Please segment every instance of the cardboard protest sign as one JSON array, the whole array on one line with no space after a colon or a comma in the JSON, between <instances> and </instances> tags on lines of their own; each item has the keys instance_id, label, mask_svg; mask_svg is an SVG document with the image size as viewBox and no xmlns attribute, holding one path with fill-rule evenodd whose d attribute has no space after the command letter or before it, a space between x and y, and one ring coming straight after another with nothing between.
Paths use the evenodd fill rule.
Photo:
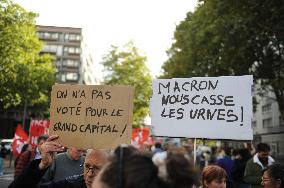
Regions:
<instances>
[{"instance_id":1,"label":"cardboard protest sign","mask_svg":"<svg viewBox=\"0 0 284 188\"><path fill-rule=\"evenodd\" d=\"M60 143L66 146L73 146L81 148L112 149L122 143L129 144L131 139L133 104L133 88L126 86L107 86L99 85L95 86L83 85L62 85L58 84L53 86L52 91L50 114L50 134L57 134L60 138Z\"/></svg>"},{"instance_id":2,"label":"cardboard protest sign","mask_svg":"<svg viewBox=\"0 0 284 188\"><path fill-rule=\"evenodd\" d=\"M44 134L47 135L49 134L50 121L48 120L31 119L30 123L30 127L29 136L30 143L34 149L35 146L36 148L37 142L38 137Z\"/></svg>"},{"instance_id":3,"label":"cardboard protest sign","mask_svg":"<svg viewBox=\"0 0 284 188\"><path fill-rule=\"evenodd\" d=\"M153 95L150 102L152 129L152 134L156 136L182 137L201 138L222 139L253 140L253 132L251 127L252 115L252 96L251 92L252 88L253 80L252 76L224 76L222 77L201 77L169 79L158 79L153 81Z\"/></svg>"}]
</instances>

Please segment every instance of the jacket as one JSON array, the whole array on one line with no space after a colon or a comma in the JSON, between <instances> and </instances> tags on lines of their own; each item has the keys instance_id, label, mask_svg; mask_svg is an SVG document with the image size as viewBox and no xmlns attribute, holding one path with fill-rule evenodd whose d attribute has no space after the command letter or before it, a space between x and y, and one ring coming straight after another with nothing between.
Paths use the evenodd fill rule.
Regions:
<instances>
[{"instance_id":1,"label":"jacket","mask_svg":"<svg viewBox=\"0 0 284 188\"><path fill-rule=\"evenodd\" d=\"M251 188L263 188L263 186L261 184L262 170L265 168L259 160L257 156L257 154L256 154L247 162L244 174L244 181L249 184L251 184ZM268 165L270 165L274 163L274 159L273 158L269 156L268 159Z\"/></svg>"},{"instance_id":2,"label":"jacket","mask_svg":"<svg viewBox=\"0 0 284 188\"><path fill-rule=\"evenodd\" d=\"M26 151L22 153L19 157L17 161L17 163L15 167L14 176L14 178L17 178L29 164L33 159L34 161L35 155L35 151Z\"/></svg>"},{"instance_id":3,"label":"jacket","mask_svg":"<svg viewBox=\"0 0 284 188\"><path fill-rule=\"evenodd\" d=\"M70 177L66 178L66 179L55 182L50 182L46 184L39 184L40 181L47 169L42 170L38 168L41 159L37 159L37 160L32 161L28 167L24 170L22 174L13 181L9 186L9 188L27 188L25 187L34 188L86 188L86 185L83 176L83 174Z\"/></svg>"}]
</instances>

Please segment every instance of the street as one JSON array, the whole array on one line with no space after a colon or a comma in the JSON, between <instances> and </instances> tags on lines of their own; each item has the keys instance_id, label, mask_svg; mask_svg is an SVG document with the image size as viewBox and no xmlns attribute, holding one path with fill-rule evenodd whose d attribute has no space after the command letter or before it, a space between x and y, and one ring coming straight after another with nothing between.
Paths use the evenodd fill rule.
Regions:
<instances>
[{"instance_id":1,"label":"street","mask_svg":"<svg viewBox=\"0 0 284 188\"><path fill-rule=\"evenodd\" d=\"M13 162L12 162L10 167L9 162L8 155L4 162L4 175L0 176L0 187L3 188L7 188L9 184L13 181L14 177L14 171Z\"/></svg>"}]
</instances>

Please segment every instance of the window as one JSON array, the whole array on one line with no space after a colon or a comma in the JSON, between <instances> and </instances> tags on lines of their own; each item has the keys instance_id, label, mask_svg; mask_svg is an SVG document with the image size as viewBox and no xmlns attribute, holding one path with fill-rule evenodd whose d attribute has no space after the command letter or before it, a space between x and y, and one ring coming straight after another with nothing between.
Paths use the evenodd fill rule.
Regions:
<instances>
[{"instance_id":1,"label":"window","mask_svg":"<svg viewBox=\"0 0 284 188\"><path fill-rule=\"evenodd\" d=\"M75 81L79 80L78 79L78 74L77 73L73 73L69 72L67 73L66 74L66 80Z\"/></svg>"},{"instance_id":2,"label":"window","mask_svg":"<svg viewBox=\"0 0 284 188\"><path fill-rule=\"evenodd\" d=\"M55 62L56 66L57 67L61 67L61 62L62 61L58 60Z\"/></svg>"},{"instance_id":3,"label":"window","mask_svg":"<svg viewBox=\"0 0 284 188\"><path fill-rule=\"evenodd\" d=\"M61 75L61 80L62 82L66 82L66 75L64 74Z\"/></svg>"},{"instance_id":4,"label":"window","mask_svg":"<svg viewBox=\"0 0 284 188\"><path fill-rule=\"evenodd\" d=\"M80 41L80 37L81 38L79 34L69 34L69 40L78 41Z\"/></svg>"},{"instance_id":5,"label":"window","mask_svg":"<svg viewBox=\"0 0 284 188\"><path fill-rule=\"evenodd\" d=\"M58 45L57 48L56 56L57 55L58 56L62 56L63 55L62 48L63 50L63 46L62 45Z\"/></svg>"},{"instance_id":6,"label":"window","mask_svg":"<svg viewBox=\"0 0 284 188\"><path fill-rule=\"evenodd\" d=\"M57 45L48 45L48 44L44 46L43 49L44 52L55 53L57 52Z\"/></svg>"},{"instance_id":7,"label":"window","mask_svg":"<svg viewBox=\"0 0 284 188\"><path fill-rule=\"evenodd\" d=\"M257 125L257 122L255 121L252 122L252 126L254 129Z\"/></svg>"},{"instance_id":8,"label":"window","mask_svg":"<svg viewBox=\"0 0 284 188\"><path fill-rule=\"evenodd\" d=\"M67 52L73 54L80 54L80 50L81 51L79 47L64 47L64 52L66 53Z\"/></svg>"},{"instance_id":9,"label":"window","mask_svg":"<svg viewBox=\"0 0 284 188\"><path fill-rule=\"evenodd\" d=\"M273 127L272 126L272 118L266 118L268 119L263 119L263 128Z\"/></svg>"},{"instance_id":10,"label":"window","mask_svg":"<svg viewBox=\"0 0 284 188\"><path fill-rule=\"evenodd\" d=\"M57 40L59 38L59 34L54 32L38 32L38 37L42 39L50 39Z\"/></svg>"},{"instance_id":11,"label":"window","mask_svg":"<svg viewBox=\"0 0 284 188\"><path fill-rule=\"evenodd\" d=\"M68 59L63 61L63 66L74 67L79 67L80 61L78 60L74 60Z\"/></svg>"},{"instance_id":12,"label":"window","mask_svg":"<svg viewBox=\"0 0 284 188\"><path fill-rule=\"evenodd\" d=\"M65 34L65 41L80 41L81 37L81 35L79 34L75 34L69 33L71 34L66 33L68 34Z\"/></svg>"},{"instance_id":13,"label":"window","mask_svg":"<svg viewBox=\"0 0 284 188\"><path fill-rule=\"evenodd\" d=\"M57 33L50 33L50 39L56 39L56 41L59 37L59 34Z\"/></svg>"},{"instance_id":14,"label":"window","mask_svg":"<svg viewBox=\"0 0 284 188\"><path fill-rule=\"evenodd\" d=\"M272 107L271 103L269 103L267 104L262 106L262 113L266 113L271 111L271 105Z\"/></svg>"}]
</instances>

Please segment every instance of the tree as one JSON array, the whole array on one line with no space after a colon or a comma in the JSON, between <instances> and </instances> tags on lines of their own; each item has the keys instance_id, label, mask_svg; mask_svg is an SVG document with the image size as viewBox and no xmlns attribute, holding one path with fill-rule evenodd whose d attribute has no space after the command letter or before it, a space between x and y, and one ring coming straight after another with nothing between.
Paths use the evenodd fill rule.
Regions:
<instances>
[{"instance_id":1,"label":"tree","mask_svg":"<svg viewBox=\"0 0 284 188\"><path fill-rule=\"evenodd\" d=\"M30 109L37 113L42 112L47 112L51 87L55 82L55 68L53 64L53 58L49 55L39 55L42 48L42 44L39 40L36 34L35 18L36 14L26 11L18 5L13 3L9 0L0 0L0 72L1 70L0 79L0 109L19 108L27 104Z\"/></svg>"},{"instance_id":2,"label":"tree","mask_svg":"<svg viewBox=\"0 0 284 188\"><path fill-rule=\"evenodd\" d=\"M231 75L239 75L252 74L254 78L261 85L259 93L263 94L269 90L274 92L282 115L284 115L284 31L284 3L280 0L266 0L262 1L254 0L248 1L244 0L236 1L229 1L208 0L204 1L199 1L199 5L194 13L188 13L186 19L177 26L174 36L175 40L168 52L169 58L163 66L164 73L163 77L216 76Z\"/></svg>"},{"instance_id":3,"label":"tree","mask_svg":"<svg viewBox=\"0 0 284 188\"><path fill-rule=\"evenodd\" d=\"M114 85L126 85L133 86L135 90L134 97L134 108L133 127L139 127L143 121L145 117L149 112L149 108L148 106L151 93L151 80L152 80L149 69L145 66L146 58L147 57L139 55L138 49L134 45L132 41L123 46L123 49L119 49L117 46L112 46L108 54L104 56L102 64L107 74L104 78L105 80L105 84Z\"/></svg>"}]
</instances>

